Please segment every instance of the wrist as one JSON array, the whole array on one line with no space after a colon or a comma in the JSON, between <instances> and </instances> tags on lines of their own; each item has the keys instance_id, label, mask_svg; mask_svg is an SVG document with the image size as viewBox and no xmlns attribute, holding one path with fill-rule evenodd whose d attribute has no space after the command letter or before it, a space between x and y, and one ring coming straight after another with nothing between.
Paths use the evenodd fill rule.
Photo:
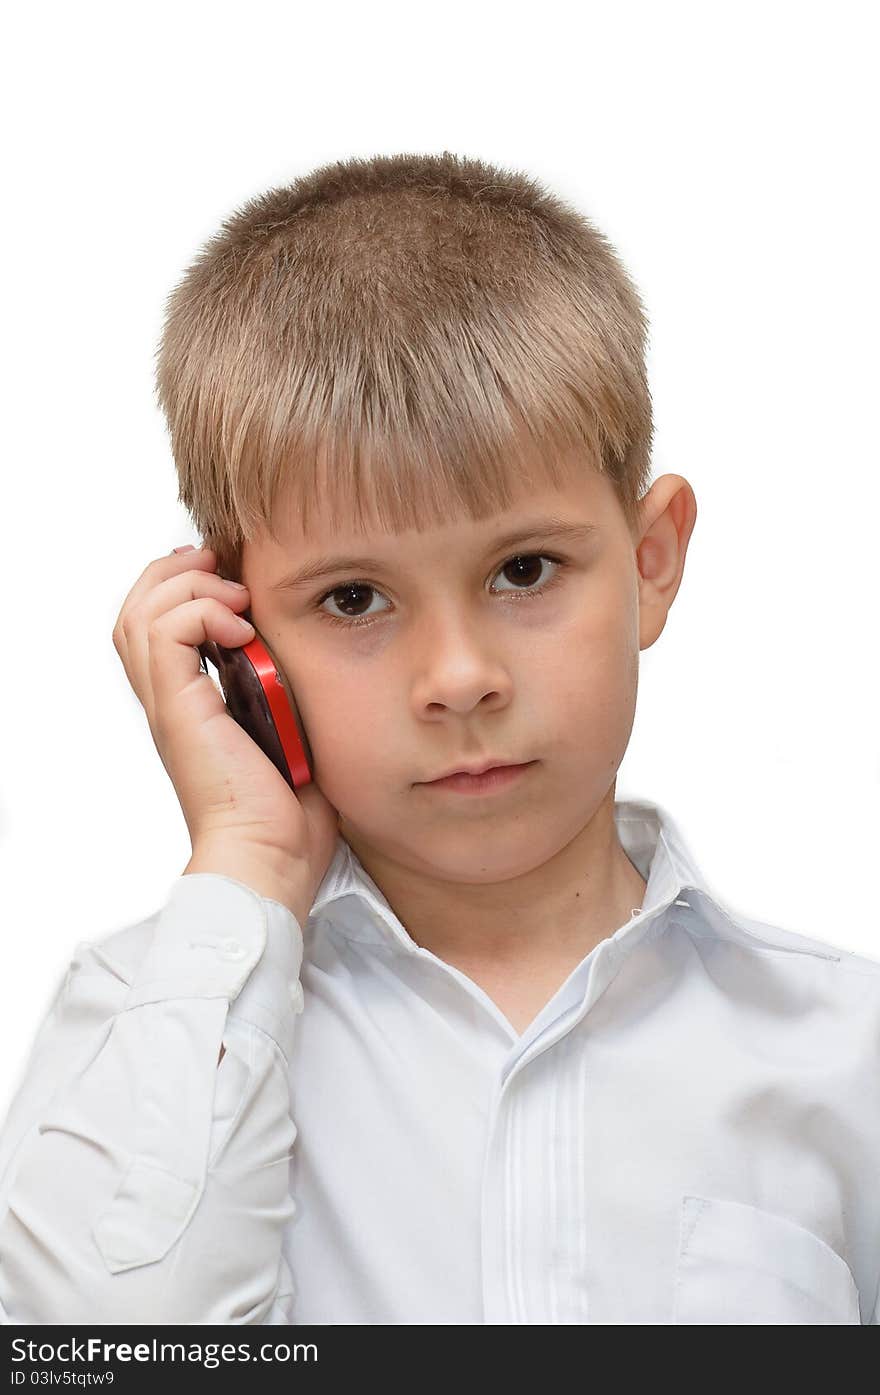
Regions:
<instances>
[{"instance_id":1,"label":"wrist","mask_svg":"<svg viewBox=\"0 0 880 1395\"><path fill-rule=\"evenodd\" d=\"M274 858L257 855L245 848L227 845L222 847L195 847L182 875L197 873L211 873L225 876L242 883L261 896L274 900L285 906L294 916L302 930L315 897L307 870L288 857L283 863Z\"/></svg>"}]
</instances>

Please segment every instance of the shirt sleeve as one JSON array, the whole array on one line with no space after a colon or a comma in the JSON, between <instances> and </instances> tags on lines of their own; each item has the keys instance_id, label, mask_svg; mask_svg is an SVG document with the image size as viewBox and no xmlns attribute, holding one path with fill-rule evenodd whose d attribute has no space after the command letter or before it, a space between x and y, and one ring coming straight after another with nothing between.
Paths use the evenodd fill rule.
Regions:
<instances>
[{"instance_id":1,"label":"shirt sleeve","mask_svg":"<svg viewBox=\"0 0 880 1395\"><path fill-rule=\"evenodd\" d=\"M288 1064L303 996L299 978L303 951L302 929L288 908L219 873L181 875L161 912L102 941L80 943L38 1033L0 1132L0 1322L7 1324L286 1324L292 1321L294 1284L282 1251L283 1231L297 1209L289 1189L289 1159L297 1131L292 1115Z\"/></svg>"}]
</instances>

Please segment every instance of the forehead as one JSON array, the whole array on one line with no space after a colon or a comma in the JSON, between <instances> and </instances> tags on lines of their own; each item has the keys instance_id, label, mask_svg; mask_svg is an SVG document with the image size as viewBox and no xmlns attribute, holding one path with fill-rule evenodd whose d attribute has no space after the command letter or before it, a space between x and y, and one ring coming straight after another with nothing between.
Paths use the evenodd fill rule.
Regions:
<instances>
[{"instance_id":1,"label":"forehead","mask_svg":"<svg viewBox=\"0 0 880 1395\"><path fill-rule=\"evenodd\" d=\"M304 518L302 491L294 480L279 491L271 519L271 537L283 551L307 552L370 542L387 546L390 540L417 548L431 535L448 540L459 537L480 539L502 527L550 513L601 526L620 510L612 482L585 457L556 460L555 475L540 461L525 475L520 468L505 473L503 491L495 490L478 503L466 503L452 490L434 482L418 502L415 519L403 519L403 509L396 510L376 490L362 490L357 498L342 490L314 491Z\"/></svg>"}]
</instances>

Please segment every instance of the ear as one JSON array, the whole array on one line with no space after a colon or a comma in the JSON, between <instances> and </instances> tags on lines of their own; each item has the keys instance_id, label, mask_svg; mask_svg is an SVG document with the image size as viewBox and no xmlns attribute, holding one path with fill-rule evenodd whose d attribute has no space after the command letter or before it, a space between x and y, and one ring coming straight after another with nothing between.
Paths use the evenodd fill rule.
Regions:
<instances>
[{"instance_id":1,"label":"ear","mask_svg":"<svg viewBox=\"0 0 880 1395\"><path fill-rule=\"evenodd\" d=\"M697 506L694 491L686 479L677 474L665 474L656 481L640 503L641 522L636 554L639 574L640 650L648 649L662 633L670 609L680 586L688 545L696 522Z\"/></svg>"}]
</instances>

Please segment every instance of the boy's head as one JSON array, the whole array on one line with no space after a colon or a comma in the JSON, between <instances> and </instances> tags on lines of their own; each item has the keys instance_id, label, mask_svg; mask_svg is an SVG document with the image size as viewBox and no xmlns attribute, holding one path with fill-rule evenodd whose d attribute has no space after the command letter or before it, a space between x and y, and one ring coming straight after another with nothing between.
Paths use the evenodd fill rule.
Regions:
<instances>
[{"instance_id":1,"label":"boy's head","mask_svg":"<svg viewBox=\"0 0 880 1395\"><path fill-rule=\"evenodd\" d=\"M221 574L246 581L251 615L290 678L312 747L317 782L341 815L342 833L387 861L459 883L500 881L545 864L612 800L634 716L640 652L658 638L679 585L696 510L693 492L681 476L665 475L648 491L652 421L644 361L646 322L637 294L610 245L586 220L525 176L446 154L340 161L248 203L207 245L170 298L156 376L186 505ZM446 770L489 759L533 763L509 789L475 799L424 786ZM290 587L278 583L303 569L314 574Z\"/></svg>"}]
</instances>

